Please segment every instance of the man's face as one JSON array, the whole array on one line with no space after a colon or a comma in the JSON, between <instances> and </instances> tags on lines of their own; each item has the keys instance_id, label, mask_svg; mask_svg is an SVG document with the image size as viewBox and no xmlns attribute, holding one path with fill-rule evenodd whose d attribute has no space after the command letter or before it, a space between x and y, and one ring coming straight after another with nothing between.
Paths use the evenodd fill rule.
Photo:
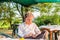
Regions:
<instances>
[{"instance_id":1,"label":"man's face","mask_svg":"<svg viewBox=\"0 0 60 40\"><path fill-rule=\"evenodd\" d=\"M32 24L33 15L31 14L30 13L26 19L26 22L30 24L31 22Z\"/></svg>"}]
</instances>

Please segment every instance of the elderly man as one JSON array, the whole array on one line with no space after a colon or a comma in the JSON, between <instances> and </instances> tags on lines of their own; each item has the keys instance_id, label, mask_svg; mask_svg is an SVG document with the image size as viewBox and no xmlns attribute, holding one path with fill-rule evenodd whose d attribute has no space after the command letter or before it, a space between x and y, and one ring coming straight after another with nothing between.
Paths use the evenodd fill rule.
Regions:
<instances>
[{"instance_id":1,"label":"elderly man","mask_svg":"<svg viewBox=\"0 0 60 40\"><path fill-rule=\"evenodd\" d=\"M18 35L20 35L22 37L27 38L38 39L43 38L45 33L47 32L45 31L41 32L35 23L32 22L32 20L34 17L32 13L33 12L28 11L26 15L25 13L25 22L19 25L18 30Z\"/></svg>"}]
</instances>

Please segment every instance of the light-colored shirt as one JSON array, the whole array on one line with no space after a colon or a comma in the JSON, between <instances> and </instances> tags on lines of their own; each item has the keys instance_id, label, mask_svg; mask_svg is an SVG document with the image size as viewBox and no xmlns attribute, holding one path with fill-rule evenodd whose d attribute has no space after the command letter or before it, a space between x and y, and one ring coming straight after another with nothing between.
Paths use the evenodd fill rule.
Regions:
<instances>
[{"instance_id":1,"label":"light-colored shirt","mask_svg":"<svg viewBox=\"0 0 60 40\"><path fill-rule=\"evenodd\" d=\"M39 32L40 32L40 31L36 24L34 23L33 23L29 25L28 25L24 23L23 23L19 25L18 30L18 35L22 37L24 37L24 35L31 33L35 34Z\"/></svg>"}]
</instances>

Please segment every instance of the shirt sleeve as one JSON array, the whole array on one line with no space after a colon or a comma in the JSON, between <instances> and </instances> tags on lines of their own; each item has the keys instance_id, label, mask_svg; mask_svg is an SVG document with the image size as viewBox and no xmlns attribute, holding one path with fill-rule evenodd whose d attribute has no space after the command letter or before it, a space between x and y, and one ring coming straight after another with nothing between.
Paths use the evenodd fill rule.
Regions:
<instances>
[{"instance_id":1,"label":"shirt sleeve","mask_svg":"<svg viewBox=\"0 0 60 40\"><path fill-rule=\"evenodd\" d=\"M22 27L21 26L23 25L19 25L18 28L18 35L22 37L24 37L23 30L22 32Z\"/></svg>"},{"instance_id":2,"label":"shirt sleeve","mask_svg":"<svg viewBox=\"0 0 60 40\"><path fill-rule=\"evenodd\" d=\"M34 30L36 34L38 33L42 33L41 32L37 25L35 23L34 25L35 29Z\"/></svg>"}]
</instances>

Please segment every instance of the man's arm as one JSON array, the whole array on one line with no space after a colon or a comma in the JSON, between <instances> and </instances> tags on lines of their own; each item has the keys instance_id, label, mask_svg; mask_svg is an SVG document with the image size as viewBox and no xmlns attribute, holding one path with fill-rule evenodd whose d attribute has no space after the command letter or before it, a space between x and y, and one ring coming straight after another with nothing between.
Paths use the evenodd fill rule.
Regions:
<instances>
[{"instance_id":1,"label":"man's arm","mask_svg":"<svg viewBox=\"0 0 60 40\"><path fill-rule=\"evenodd\" d=\"M37 25L35 23L34 25L35 29L35 33L38 34L42 33L41 32Z\"/></svg>"},{"instance_id":2,"label":"man's arm","mask_svg":"<svg viewBox=\"0 0 60 40\"><path fill-rule=\"evenodd\" d=\"M35 29L34 30L36 34L32 36L34 37L38 36L41 32L40 30L36 24L34 24Z\"/></svg>"},{"instance_id":3,"label":"man's arm","mask_svg":"<svg viewBox=\"0 0 60 40\"><path fill-rule=\"evenodd\" d=\"M22 32L23 28L22 30L22 25L19 25L18 28L18 35L22 37L24 37L23 30Z\"/></svg>"}]
</instances>

